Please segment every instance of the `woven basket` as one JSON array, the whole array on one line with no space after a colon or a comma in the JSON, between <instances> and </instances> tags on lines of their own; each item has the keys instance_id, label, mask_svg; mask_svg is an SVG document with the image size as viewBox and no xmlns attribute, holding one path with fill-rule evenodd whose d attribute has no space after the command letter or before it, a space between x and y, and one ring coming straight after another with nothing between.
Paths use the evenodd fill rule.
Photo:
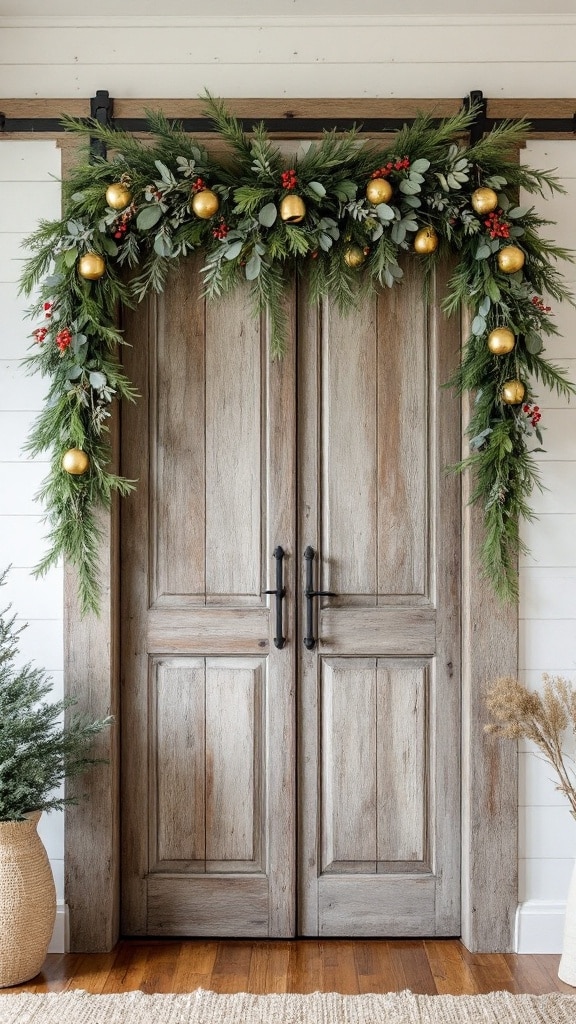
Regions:
<instances>
[{"instance_id":1,"label":"woven basket","mask_svg":"<svg viewBox=\"0 0 576 1024\"><path fill-rule=\"evenodd\" d=\"M46 852L36 829L42 812L38 811L26 816L26 821L0 822L0 988L23 983L38 974L43 965L51 938L55 919L56 899L54 881Z\"/></svg>"}]
</instances>

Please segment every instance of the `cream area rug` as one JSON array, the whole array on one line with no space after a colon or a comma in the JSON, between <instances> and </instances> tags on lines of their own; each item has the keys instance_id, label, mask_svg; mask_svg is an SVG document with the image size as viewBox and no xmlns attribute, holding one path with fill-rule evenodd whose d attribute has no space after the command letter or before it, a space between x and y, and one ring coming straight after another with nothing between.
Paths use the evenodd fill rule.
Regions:
<instances>
[{"instance_id":1,"label":"cream area rug","mask_svg":"<svg viewBox=\"0 0 576 1024\"><path fill-rule=\"evenodd\" d=\"M537 996L499 992L476 996L416 995L408 991L381 995L344 996L333 993L304 995L254 995L246 994L222 995L200 990L184 995L147 995L138 991L123 994L93 995L75 990L57 994L5 994L0 996L0 1024L576 1024L576 996L556 994Z\"/></svg>"}]
</instances>

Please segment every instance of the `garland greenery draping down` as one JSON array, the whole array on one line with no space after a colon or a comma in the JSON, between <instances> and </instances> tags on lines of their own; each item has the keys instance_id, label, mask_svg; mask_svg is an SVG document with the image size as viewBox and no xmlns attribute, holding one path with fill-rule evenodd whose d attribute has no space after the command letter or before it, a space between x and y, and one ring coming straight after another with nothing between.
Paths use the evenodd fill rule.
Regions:
<instances>
[{"instance_id":1,"label":"garland greenery draping down","mask_svg":"<svg viewBox=\"0 0 576 1024\"><path fill-rule=\"evenodd\" d=\"M526 122L503 122L472 146L461 138L474 120L474 109L438 122L423 114L388 141L365 140L358 131L326 132L287 163L260 123L248 135L220 101L206 95L206 113L231 155L222 164L160 113L148 113L150 136L143 141L95 122L63 118L65 129L103 141L114 154L111 160L84 158L63 186L63 218L41 223L27 241L30 252L21 280L22 292L33 297L32 353L26 363L51 379L46 404L34 425L26 446L32 457L50 451L52 467L40 493L49 526L49 549L36 571L42 574L63 555L77 567L82 611L98 611L99 595L97 506L108 506L115 491L125 496L135 484L109 471L108 422L113 401L137 398L117 356L123 340L117 321L118 304L132 306L152 291L161 291L172 266L189 253L202 250L204 293L213 300L242 281L250 282L256 313L269 316L273 355L281 356L285 345L285 289L293 275L305 275L312 302L326 296L342 310L352 309L363 291L399 283L405 258L418 259L427 274L448 251L458 258L444 305L446 316L468 307L471 325L459 370L450 384L460 393L471 392L476 396L468 432L469 453L457 468L475 472L472 500L483 508L482 563L500 598L516 597L520 517L531 518L530 493L540 484L534 454L542 443L539 406L535 405L534 381L567 396L576 392L563 370L543 357L544 337L558 333L547 298L572 301L555 261L572 259L571 252L540 236L544 221L532 207L518 205L519 190L532 194L564 191L554 174L519 165L516 152L530 128Z\"/></svg>"}]
</instances>

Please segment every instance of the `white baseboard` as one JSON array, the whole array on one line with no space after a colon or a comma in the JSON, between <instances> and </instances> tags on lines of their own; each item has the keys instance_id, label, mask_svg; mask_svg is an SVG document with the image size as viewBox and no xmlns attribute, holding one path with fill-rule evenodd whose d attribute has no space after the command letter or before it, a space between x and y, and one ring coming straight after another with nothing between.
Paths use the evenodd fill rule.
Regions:
<instances>
[{"instance_id":1,"label":"white baseboard","mask_svg":"<svg viewBox=\"0 0 576 1024\"><path fill-rule=\"evenodd\" d=\"M518 908L516 918L515 941L515 952L528 954L541 953L562 953L564 922L566 906L566 902L539 901L533 900L521 904Z\"/></svg>"},{"instance_id":2,"label":"white baseboard","mask_svg":"<svg viewBox=\"0 0 576 1024\"><path fill-rule=\"evenodd\" d=\"M50 953L66 953L69 949L68 909L64 902L58 902L57 905L55 923L51 942L48 951Z\"/></svg>"}]
</instances>

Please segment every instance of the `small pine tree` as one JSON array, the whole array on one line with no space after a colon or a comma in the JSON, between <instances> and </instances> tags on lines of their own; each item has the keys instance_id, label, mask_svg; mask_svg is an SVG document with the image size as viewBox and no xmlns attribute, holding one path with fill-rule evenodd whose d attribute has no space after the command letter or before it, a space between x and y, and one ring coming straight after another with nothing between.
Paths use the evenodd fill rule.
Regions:
<instances>
[{"instance_id":1,"label":"small pine tree","mask_svg":"<svg viewBox=\"0 0 576 1024\"><path fill-rule=\"evenodd\" d=\"M20 821L30 811L59 809L68 803L74 802L74 798L60 796L55 791L63 779L78 775L98 761L88 755L94 736L113 721L111 717L90 722L77 716L64 727L62 713L76 701L70 697L47 704L44 699L52 690L51 682L44 671L27 664L20 668L15 665L22 628L15 628L15 616L9 617L10 605L0 612L0 821ZM0 586L5 585L6 569L0 576Z\"/></svg>"}]
</instances>

